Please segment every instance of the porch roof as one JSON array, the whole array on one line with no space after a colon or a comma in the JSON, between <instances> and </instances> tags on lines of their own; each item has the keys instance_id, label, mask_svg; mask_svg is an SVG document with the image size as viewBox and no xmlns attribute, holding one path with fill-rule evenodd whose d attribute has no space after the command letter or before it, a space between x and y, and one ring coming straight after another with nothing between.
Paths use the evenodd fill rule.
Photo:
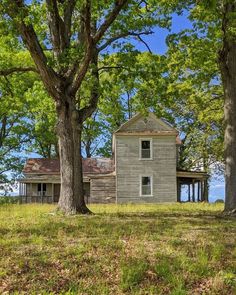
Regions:
<instances>
[{"instance_id":1,"label":"porch roof","mask_svg":"<svg viewBox=\"0 0 236 295\"><path fill-rule=\"evenodd\" d=\"M181 170L177 170L177 177L180 182L184 183L188 183L194 181L202 181L208 178L209 176L206 172L200 171L193 171Z\"/></svg>"},{"instance_id":2,"label":"porch roof","mask_svg":"<svg viewBox=\"0 0 236 295\"><path fill-rule=\"evenodd\" d=\"M60 176L61 175L31 175L29 178L28 176L24 178L18 179L19 183L48 183L59 184L61 183ZM90 180L90 178L88 176L84 176L83 178L83 182L89 182Z\"/></svg>"}]
</instances>

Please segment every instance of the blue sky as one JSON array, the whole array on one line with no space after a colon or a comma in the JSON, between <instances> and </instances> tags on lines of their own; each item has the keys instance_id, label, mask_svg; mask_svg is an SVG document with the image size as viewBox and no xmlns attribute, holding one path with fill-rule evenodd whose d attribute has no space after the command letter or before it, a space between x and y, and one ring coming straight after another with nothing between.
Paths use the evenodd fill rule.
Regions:
<instances>
[{"instance_id":1,"label":"blue sky","mask_svg":"<svg viewBox=\"0 0 236 295\"><path fill-rule=\"evenodd\" d=\"M183 30L192 28L192 23L188 20L187 15L187 11L180 16L176 14L173 14L172 19L172 26L170 31L166 29L159 28L154 30L154 33L150 35L145 36L141 37L146 41L153 53L162 54L166 53L167 47L165 40L168 35L169 34L178 33ZM144 44L140 44L140 42L136 41L138 42L134 42L134 43L140 50L145 51L147 50Z\"/></svg>"}]
</instances>

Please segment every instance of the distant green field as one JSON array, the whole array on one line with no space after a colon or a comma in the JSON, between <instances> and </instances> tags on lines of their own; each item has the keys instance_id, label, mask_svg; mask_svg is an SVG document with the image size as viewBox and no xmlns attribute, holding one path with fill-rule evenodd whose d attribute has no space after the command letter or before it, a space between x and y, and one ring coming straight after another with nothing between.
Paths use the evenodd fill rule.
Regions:
<instances>
[{"instance_id":1,"label":"distant green field","mask_svg":"<svg viewBox=\"0 0 236 295\"><path fill-rule=\"evenodd\" d=\"M175 295L192 294L207 294L232 295L236 293L236 219L222 217L223 204L175 204L143 205L91 205L90 208L95 214L91 216L71 216L67 217L54 213L55 209L54 205L15 205L9 204L0 206L0 294L142 294L170 294Z\"/></svg>"}]
</instances>

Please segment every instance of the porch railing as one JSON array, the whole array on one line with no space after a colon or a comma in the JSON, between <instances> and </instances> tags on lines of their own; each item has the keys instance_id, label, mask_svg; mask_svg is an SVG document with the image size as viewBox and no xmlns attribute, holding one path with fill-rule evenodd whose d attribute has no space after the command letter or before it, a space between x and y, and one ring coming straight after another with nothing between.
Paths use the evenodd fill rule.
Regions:
<instances>
[{"instance_id":1,"label":"porch railing","mask_svg":"<svg viewBox=\"0 0 236 295\"><path fill-rule=\"evenodd\" d=\"M55 197L49 195L45 195L33 196L22 195L21 197L20 195L20 202L24 204L25 203L53 203L58 201L58 197L57 199L57 201Z\"/></svg>"}]
</instances>

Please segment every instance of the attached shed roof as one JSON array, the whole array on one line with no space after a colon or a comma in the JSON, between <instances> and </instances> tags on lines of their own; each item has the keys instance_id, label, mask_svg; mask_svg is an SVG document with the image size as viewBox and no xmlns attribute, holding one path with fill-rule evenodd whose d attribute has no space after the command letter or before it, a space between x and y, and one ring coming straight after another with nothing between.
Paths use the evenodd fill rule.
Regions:
<instances>
[{"instance_id":1,"label":"attached shed roof","mask_svg":"<svg viewBox=\"0 0 236 295\"><path fill-rule=\"evenodd\" d=\"M202 171L190 171L181 169L177 169L177 178L178 178L184 182L184 181L188 182L187 181L191 180L191 181L195 179L196 180L203 180L208 178L209 176L206 172Z\"/></svg>"},{"instance_id":2,"label":"attached shed roof","mask_svg":"<svg viewBox=\"0 0 236 295\"><path fill-rule=\"evenodd\" d=\"M59 159L52 159L34 158L30 158L32 159L28 159L23 169L23 173L28 174L60 174L60 163ZM109 158L85 158L87 159L82 159L83 169L83 173L94 174L106 174L114 172L114 160Z\"/></svg>"}]
</instances>

